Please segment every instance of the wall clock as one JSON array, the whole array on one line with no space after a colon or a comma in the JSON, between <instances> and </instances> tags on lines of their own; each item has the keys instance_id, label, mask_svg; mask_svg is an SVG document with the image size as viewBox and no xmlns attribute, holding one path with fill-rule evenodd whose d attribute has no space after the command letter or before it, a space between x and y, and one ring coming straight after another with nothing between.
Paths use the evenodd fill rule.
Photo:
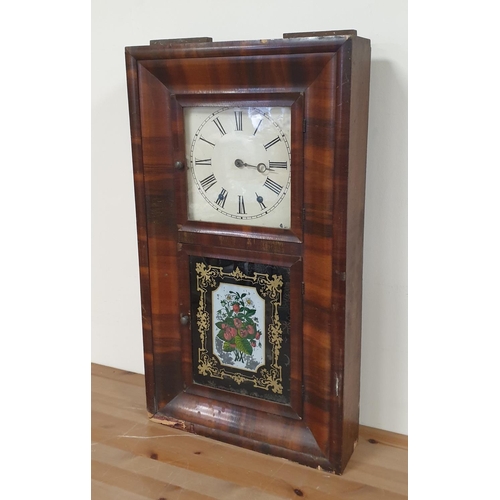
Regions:
<instances>
[{"instance_id":1,"label":"wall clock","mask_svg":"<svg viewBox=\"0 0 500 500\"><path fill-rule=\"evenodd\" d=\"M139 249L147 407L151 420L215 439L341 474L357 442L359 403L363 224L370 53L370 42L351 31L287 34L280 40L214 42L207 38L152 41L149 46L126 47L126 57Z\"/></svg>"}]
</instances>

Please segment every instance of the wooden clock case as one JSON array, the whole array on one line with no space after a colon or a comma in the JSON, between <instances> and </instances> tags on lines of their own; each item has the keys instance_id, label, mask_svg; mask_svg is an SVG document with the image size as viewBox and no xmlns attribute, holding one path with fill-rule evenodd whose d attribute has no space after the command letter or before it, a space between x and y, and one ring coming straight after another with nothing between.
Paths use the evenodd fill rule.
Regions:
<instances>
[{"instance_id":1,"label":"wooden clock case","mask_svg":"<svg viewBox=\"0 0 500 500\"><path fill-rule=\"evenodd\" d=\"M151 420L232 444L342 474L357 442L359 408L363 231L370 55L370 42L351 31L330 32L289 34L282 39L215 43L210 39L160 40L145 46L125 48L127 71L139 252L147 407ZM186 154L183 135L183 106L210 106L290 106L292 110L292 221L290 230L188 221L186 203ZM188 259L201 257L275 265L290 270L289 398L286 404L197 383L192 331L197 332L193 313Z\"/></svg>"}]
</instances>

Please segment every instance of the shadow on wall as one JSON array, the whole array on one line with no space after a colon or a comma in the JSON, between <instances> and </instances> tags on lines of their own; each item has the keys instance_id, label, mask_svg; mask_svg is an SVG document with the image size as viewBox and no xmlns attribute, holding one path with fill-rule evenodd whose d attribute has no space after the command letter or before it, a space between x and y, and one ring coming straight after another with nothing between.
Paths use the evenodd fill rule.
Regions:
<instances>
[{"instance_id":1,"label":"shadow on wall","mask_svg":"<svg viewBox=\"0 0 500 500\"><path fill-rule=\"evenodd\" d=\"M408 157L407 152L408 118L408 94L406 77L396 72L393 64L386 60L372 60L370 94L365 219L363 291L363 312L360 420L361 424L407 434L407 249L407 211Z\"/></svg>"}]
</instances>

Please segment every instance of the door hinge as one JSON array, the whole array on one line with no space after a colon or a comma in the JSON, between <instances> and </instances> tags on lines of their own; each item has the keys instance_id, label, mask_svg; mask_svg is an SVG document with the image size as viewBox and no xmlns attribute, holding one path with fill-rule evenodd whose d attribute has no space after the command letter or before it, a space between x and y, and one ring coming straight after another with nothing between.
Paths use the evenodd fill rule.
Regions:
<instances>
[{"instance_id":1,"label":"door hinge","mask_svg":"<svg viewBox=\"0 0 500 500\"><path fill-rule=\"evenodd\" d=\"M307 133L306 132L307 126L307 119L303 119L303 134Z\"/></svg>"},{"instance_id":2,"label":"door hinge","mask_svg":"<svg viewBox=\"0 0 500 500\"><path fill-rule=\"evenodd\" d=\"M301 287L302 291L302 295L305 295L305 282L302 282Z\"/></svg>"}]
</instances>

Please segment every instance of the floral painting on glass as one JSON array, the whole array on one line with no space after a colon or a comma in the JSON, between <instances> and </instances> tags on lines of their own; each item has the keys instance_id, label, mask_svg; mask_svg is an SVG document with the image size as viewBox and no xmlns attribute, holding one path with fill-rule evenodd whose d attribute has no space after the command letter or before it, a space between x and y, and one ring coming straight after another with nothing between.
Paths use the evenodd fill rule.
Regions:
<instances>
[{"instance_id":1,"label":"floral painting on glass","mask_svg":"<svg viewBox=\"0 0 500 500\"><path fill-rule=\"evenodd\" d=\"M286 404L290 403L290 344L289 340L290 306L290 268L264 264L195 256L190 256L191 296L192 328L193 379L196 383L241 394Z\"/></svg>"},{"instance_id":2,"label":"floral painting on glass","mask_svg":"<svg viewBox=\"0 0 500 500\"><path fill-rule=\"evenodd\" d=\"M218 358L222 365L231 366L256 372L260 366L265 365L265 336L261 333L265 327L265 301L258 294L255 288L225 283L220 283L219 287L212 292L213 323L212 331L216 333L213 337L213 352Z\"/></svg>"}]
</instances>

